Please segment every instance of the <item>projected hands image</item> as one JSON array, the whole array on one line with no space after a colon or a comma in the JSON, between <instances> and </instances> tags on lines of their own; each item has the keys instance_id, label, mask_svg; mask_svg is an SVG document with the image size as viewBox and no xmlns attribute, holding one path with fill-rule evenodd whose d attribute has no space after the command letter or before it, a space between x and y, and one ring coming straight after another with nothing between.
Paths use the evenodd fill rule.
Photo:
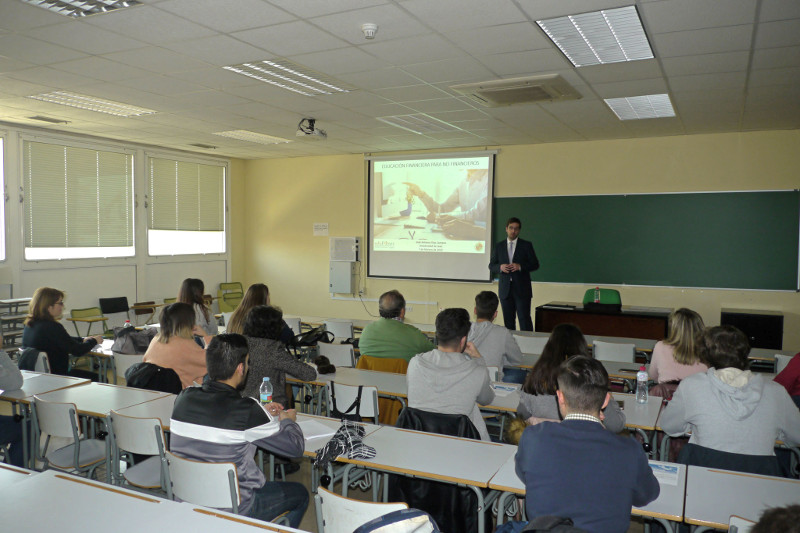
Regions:
<instances>
[{"instance_id":1,"label":"projected hands image","mask_svg":"<svg viewBox=\"0 0 800 533\"><path fill-rule=\"evenodd\" d=\"M461 159L431 159L381 163L376 161L375 168L376 185L380 194L380 206L376 205L374 224L374 251L404 251L474 253L485 254L487 231L487 210L489 191L489 171L487 158L465 158Z\"/></svg>"}]
</instances>

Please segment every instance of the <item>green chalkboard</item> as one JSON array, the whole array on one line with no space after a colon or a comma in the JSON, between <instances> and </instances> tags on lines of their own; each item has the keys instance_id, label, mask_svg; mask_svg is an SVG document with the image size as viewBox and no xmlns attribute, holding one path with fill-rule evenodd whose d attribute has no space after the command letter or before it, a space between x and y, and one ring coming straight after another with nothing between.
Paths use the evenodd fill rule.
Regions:
<instances>
[{"instance_id":1,"label":"green chalkboard","mask_svg":"<svg viewBox=\"0 0 800 533\"><path fill-rule=\"evenodd\" d=\"M494 199L494 243L505 238L505 221L512 216L520 218L523 224L522 237L533 242L542 267L531 276L536 281L590 284L613 284L777 290L798 290L798 272L800 213L800 191L770 191L766 192L701 193L499 198Z\"/></svg>"}]
</instances>

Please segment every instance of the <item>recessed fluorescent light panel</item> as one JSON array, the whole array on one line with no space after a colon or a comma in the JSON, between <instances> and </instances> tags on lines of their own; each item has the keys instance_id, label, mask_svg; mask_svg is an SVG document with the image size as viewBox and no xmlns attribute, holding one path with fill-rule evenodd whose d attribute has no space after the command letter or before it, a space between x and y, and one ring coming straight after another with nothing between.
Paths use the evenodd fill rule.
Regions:
<instances>
[{"instance_id":1,"label":"recessed fluorescent light panel","mask_svg":"<svg viewBox=\"0 0 800 533\"><path fill-rule=\"evenodd\" d=\"M674 117L675 113L668 94L657 94L632 97L605 99L605 102L617 116L621 120L630 120Z\"/></svg>"},{"instance_id":2,"label":"recessed fluorescent light panel","mask_svg":"<svg viewBox=\"0 0 800 533\"><path fill-rule=\"evenodd\" d=\"M635 6L624 7L536 21L542 29L576 67L591 65L650 59L654 56L637 12Z\"/></svg>"},{"instance_id":3,"label":"recessed fluorescent light panel","mask_svg":"<svg viewBox=\"0 0 800 533\"><path fill-rule=\"evenodd\" d=\"M419 134L423 134L458 131L463 131L462 129L449 123L445 122L423 113L402 115L395 116L377 117L377 120L399 128Z\"/></svg>"},{"instance_id":4,"label":"recessed fluorescent light panel","mask_svg":"<svg viewBox=\"0 0 800 533\"><path fill-rule=\"evenodd\" d=\"M231 131L216 132L212 134L249 142L267 145L274 144L289 143L291 140L275 137L246 130L229 130Z\"/></svg>"},{"instance_id":5,"label":"recessed fluorescent light panel","mask_svg":"<svg viewBox=\"0 0 800 533\"><path fill-rule=\"evenodd\" d=\"M137 0L30 0L21 0L22 2L42 8L63 15L77 18L106 13L120 9L136 6L142 3Z\"/></svg>"},{"instance_id":6,"label":"recessed fluorescent light panel","mask_svg":"<svg viewBox=\"0 0 800 533\"><path fill-rule=\"evenodd\" d=\"M256 62L250 62L237 65L223 67L224 69L306 96L326 95L350 92L355 88L331 78L286 60L264 60Z\"/></svg>"},{"instance_id":7,"label":"recessed fluorescent light panel","mask_svg":"<svg viewBox=\"0 0 800 533\"><path fill-rule=\"evenodd\" d=\"M139 116L156 113L156 111L150 109L138 107L126 104L79 94L61 91L28 96L30 98L51 103L59 104L92 111L123 117Z\"/></svg>"}]
</instances>

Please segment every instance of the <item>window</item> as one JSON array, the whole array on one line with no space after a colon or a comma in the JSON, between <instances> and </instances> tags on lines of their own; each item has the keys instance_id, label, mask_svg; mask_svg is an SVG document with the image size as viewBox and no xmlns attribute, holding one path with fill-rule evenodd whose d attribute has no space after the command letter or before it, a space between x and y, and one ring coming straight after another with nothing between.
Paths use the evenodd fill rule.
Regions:
<instances>
[{"instance_id":1,"label":"window","mask_svg":"<svg viewBox=\"0 0 800 533\"><path fill-rule=\"evenodd\" d=\"M24 244L25 259L31 260L135 256L134 240L133 157L127 153L23 140Z\"/></svg>"},{"instance_id":2,"label":"window","mask_svg":"<svg viewBox=\"0 0 800 533\"><path fill-rule=\"evenodd\" d=\"M148 252L150 256L221 253L225 253L225 166L150 157L148 161L149 177L148 194L150 202L148 216Z\"/></svg>"}]
</instances>

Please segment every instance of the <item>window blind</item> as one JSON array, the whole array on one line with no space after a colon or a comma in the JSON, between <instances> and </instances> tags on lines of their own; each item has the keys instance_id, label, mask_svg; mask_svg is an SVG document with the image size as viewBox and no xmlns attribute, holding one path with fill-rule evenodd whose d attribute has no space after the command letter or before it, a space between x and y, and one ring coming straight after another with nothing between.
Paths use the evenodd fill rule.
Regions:
<instances>
[{"instance_id":1,"label":"window blind","mask_svg":"<svg viewBox=\"0 0 800 533\"><path fill-rule=\"evenodd\" d=\"M23 145L23 178L25 229L25 246L29 248L126 247L133 246L134 239L133 210L133 157L129 154L24 140Z\"/></svg>"},{"instance_id":2,"label":"window blind","mask_svg":"<svg viewBox=\"0 0 800 533\"><path fill-rule=\"evenodd\" d=\"M150 205L148 229L155 230L203 231L224 231L225 177L225 167L158 158L149 158L150 181L149 185Z\"/></svg>"}]
</instances>

